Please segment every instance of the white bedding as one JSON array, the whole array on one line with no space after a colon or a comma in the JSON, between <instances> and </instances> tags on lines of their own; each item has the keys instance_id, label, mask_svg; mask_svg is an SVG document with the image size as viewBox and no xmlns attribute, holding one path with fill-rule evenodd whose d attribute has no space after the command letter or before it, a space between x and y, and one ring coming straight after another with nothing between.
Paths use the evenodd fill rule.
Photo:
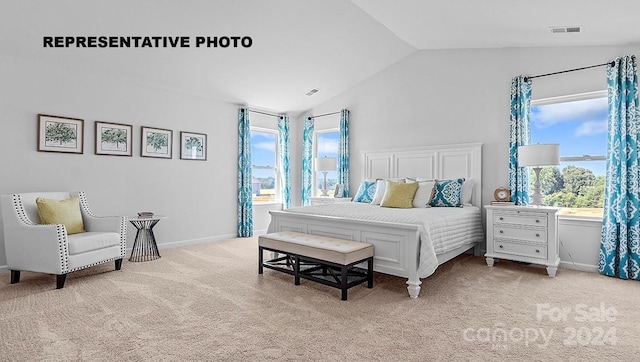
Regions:
<instances>
[{"instance_id":1,"label":"white bedding","mask_svg":"<svg viewBox=\"0 0 640 362\"><path fill-rule=\"evenodd\" d=\"M320 215L352 219L379 221L418 225L421 245L418 272L418 277L425 278L432 274L438 266L437 255L447 252L468 243L484 241L480 208L473 206L467 206L460 208L447 207L415 208L402 209L382 207L365 203L349 202L339 203L314 205L288 209L287 212Z\"/></svg>"}]
</instances>

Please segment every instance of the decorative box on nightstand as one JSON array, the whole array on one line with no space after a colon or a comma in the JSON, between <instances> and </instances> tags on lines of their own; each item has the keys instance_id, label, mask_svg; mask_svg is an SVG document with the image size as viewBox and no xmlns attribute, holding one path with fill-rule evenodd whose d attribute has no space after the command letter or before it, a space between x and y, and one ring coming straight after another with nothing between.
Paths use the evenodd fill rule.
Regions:
<instances>
[{"instance_id":1,"label":"decorative box on nightstand","mask_svg":"<svg viewBox=\"0 0 640 362\"><path fill-rule=\"evenodd\" d=\"M487 211L487 230L486 261L488 266L493 266L495 259L502 259L546 265L549 277L555 277L560 260L559 255L558 230L558 208L539 206L492 206L488 205L484 207Z\"/></svg>"},{"instance_id":2,"label":"decorative box on nightstand","mask_svg":"<svg viewBox=\"0 0 640 362\"><path fill-rule=\"evenodd\" d=\"M349 197L337 198L329 196L330 197L311 197L310 200L312 205L325 204L332 203L345 202L349 202L352 200Z\"/></svg>"}]
</instances>

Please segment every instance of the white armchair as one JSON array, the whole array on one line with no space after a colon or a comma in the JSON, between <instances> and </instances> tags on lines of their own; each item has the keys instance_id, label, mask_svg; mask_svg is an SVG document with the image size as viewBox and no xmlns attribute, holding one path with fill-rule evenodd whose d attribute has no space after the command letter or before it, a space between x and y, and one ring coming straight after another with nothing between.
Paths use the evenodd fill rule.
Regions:
<instances>
[{"instance_id":1,"label":"white armchair","mask_svg":"<svg viewBox=\"0 0 640 362\"><path fill-rule=\"evenodd\" d=\"M56 283L57 289L63 288L68 273L99 264L115 260L115 269L119 271L126 251L126 236L127 218L123 216L107 217L96 216L90 209L84 192L43 192L39 193L26 193L1 196L1 202L4 231L4 237L7 265L11 272L11 284L19 283L21 270L39 272L57 275ZM82 217L86 232L68 235L64 224L40 224L36 201L38 197L61 200L75 197L79 198Z\"/></svg>"}]
</instances>

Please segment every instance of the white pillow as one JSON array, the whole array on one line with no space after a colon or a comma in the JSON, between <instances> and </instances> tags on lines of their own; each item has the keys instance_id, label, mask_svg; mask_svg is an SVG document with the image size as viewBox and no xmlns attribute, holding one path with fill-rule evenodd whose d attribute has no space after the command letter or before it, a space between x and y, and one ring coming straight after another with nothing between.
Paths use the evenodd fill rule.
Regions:
<instances>
[{"instance_id":1,"label":"white pillow","mask_svg":"<svg viewBox=\"0 0 640 362\"><path fill-rule=\"evenodd\" d=\"M413 201L413 208L425 208L429 207L433 193L433 189L435 185L435 181L433 180L427 181L419 182L418 188L414 196Z\"/></svg>"},{"instance_id":2,"label":"white pillow","mask_svg":"<svg viewBox=\"0 0 640 362\"><path fill-rule=\"evenodd\" d=\"M378 179L376 183L376 190L371 203L373 205L380 205L384 196L386 189L386 180L392 181L395 182L405 182L405 178L394 178L390 179Z\"/></svg>"},{"instance_id":3,"label":"white pillow","mask_svg":"<svg viewBox=\"0 0 640 362\"><path fill-rule=\"evenodd\" d=\"M376 181L376 190L371 203L373 205L380 205L383 198L386 187L386 181L381 179Z\"/></svg>"},{"instance_id":4,"label":"white pillow","mask_svg":"<svg viewBox=\"0 0 640 362\"><path fill-rule=\"evenodd\" d=\"M464 184L463 184L460 197L461 197L461 201L460 199L462 205L468 206L472 205L472 199L474 184L474 180L472 179L465 179Z\"/></svg>"}]
</instances>

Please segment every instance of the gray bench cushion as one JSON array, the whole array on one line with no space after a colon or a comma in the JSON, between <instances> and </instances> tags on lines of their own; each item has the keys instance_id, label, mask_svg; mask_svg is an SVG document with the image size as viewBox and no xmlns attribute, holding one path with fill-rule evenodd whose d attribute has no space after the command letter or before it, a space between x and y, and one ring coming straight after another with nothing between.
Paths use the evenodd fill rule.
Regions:
<instances>
[{"instance_id":1,"label":"gray bench cushion","mask_svg":"<svg viewBox=\"0 0 640 362\"><path fill-rule=\"evenodd\" d=\"M280 251L309 257L342 265L347 265L374 256L374 250L373 245L368 243L341 239L323 236L313 235L290 231L284 231L282 232L272 233L259 236L258 241L259 246L269 249L274 249Z\"/></svg>"}]
</instances>

